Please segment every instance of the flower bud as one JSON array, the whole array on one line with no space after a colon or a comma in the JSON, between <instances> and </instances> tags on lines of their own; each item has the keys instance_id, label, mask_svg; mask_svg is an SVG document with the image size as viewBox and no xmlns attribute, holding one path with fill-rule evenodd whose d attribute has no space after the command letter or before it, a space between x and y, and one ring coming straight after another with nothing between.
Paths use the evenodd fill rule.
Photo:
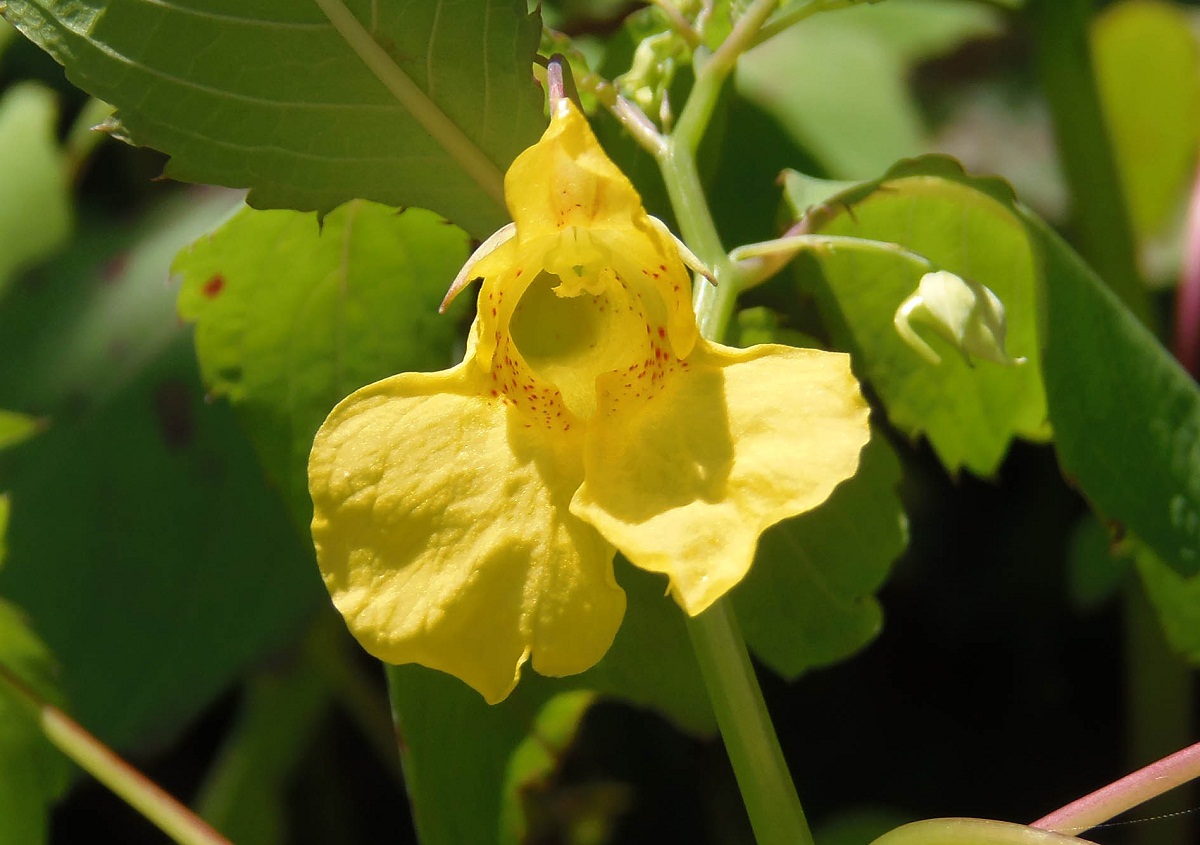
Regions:
<instances>
[{"instance_id":1,"label":"flower bud","mask_svg":"<svg viewBox=\"0 0 1200 845\"><path fill-rule=\"evenodd\" d=\"M1008 366L1024 363L1025 358L1011 358L1005 350L1006 321L1004 307L997 295L984 285L963 278L947 271L926 273L921 279L916 292L901 304L894 318L895 328L908 345L931 363L940 364L941 358L913 328L914 322L927 326L959 350L970 365L972 356Z\"/></svg>"}]
</instances>

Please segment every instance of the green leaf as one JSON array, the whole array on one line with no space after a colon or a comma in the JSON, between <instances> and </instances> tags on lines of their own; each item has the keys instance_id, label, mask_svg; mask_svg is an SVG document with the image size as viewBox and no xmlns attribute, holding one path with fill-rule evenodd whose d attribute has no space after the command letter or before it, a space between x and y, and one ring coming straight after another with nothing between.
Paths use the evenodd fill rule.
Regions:
<instances>
[{"instance_id":1,"label":"green leaf","mask_svg":"<svg viewBox=\"0 0 1200 845\"><path fill-rule=\"evenodd\" d=\"M1200 575L1184 576L1165 564L1148 549L1140 548L1135 552L1135 565L1145 587L1147 596L1157 613L1167 641L1170 647L1194 665L1200 666Z\"/></svg>"},{"instance_id":2,"label":"green leaf","mask_svg":"<svg viewBox=\"0 0 1200 845\"><path fill-rule=\"evenodd\" d=\"M300 543L227 408L204 401L190 344L174 312L174 296L165 283L171 255L213 222L214 206L193 204L151 215L157 225L146 236L147 247L117 260L86 243L0 309L0 357L28 362L0 376L0 403L49 415L53 423L41 436L0 454L0 476L19 504L11 516L8 561L0 576L0 591L23 606L64 667L63 684L77 718L109 744L124 747L166 739L250 664L289 641L323 592L308 545Z\"/></svg>"},{"instance_id":3,"label":"green leaf","mask_svg":"<svg viewBox=\"0 0 1200 845\"><path fill-rule=\"evenodd\" d=\"M1025 365L1007 368L983 362L973 366L939 338L929 340L942 354L942 364L930 365L902 340L893 327L893 316L904 299L915 291L924 269L892 255L839 250L821 259L815 287L823 311L856 356L861 372L878 392L892 424L912 436L924 434L949 472L963 467L985 477L995 472L1014 437L1045 438L1046 405L1039 370L1037 295L1037 266L1022 219L1013 209L1011 193L1000 181L968 178L956 163L943 157L928 157L897 165L882 179L841 194L808 217L814 231L897 243L945 269L989 287L1000 297L1007 311L1009 354L1029 358ZM814 259L799 264L812 269Z\"/></svg>"},{"instance_id":4,"label":"green leaf","mask_svg":"<svg viewBox=\"0 0 1200 845\"><path fill-rule=\"evenodd\" d=\"M883 615L873 595L882 585L892 563L907 545L907 521L894 489L900 479L900 464L886 439L877 432L863 451L859 472L836 489L830 499L815 511L772 527L762 536L753 568L733 594L734 605L745 639L756 656L782 676L793 680L808 669L838 662L868 644L880 630Z\"/></svg>"},{"instance_id":5,"label":"green leaf","mask_svg":"<svg viewBox=\"0 0 1200 845\"><path fill-rule=\"evenodd\" d=\"M0 101L0 147L5 151L0 160L0 294L4 291L15 273L48 255L65 241L71 229L72 214L65 162L56 140L57 107L53 91L33 83L20 83L8 89Z\"/></svg>"},{"instance_id":6,"label":"green leaf","mask_svg":"<svg viewBox=\"0 0 1200 845\"><path fill-rule=\"evenodd\" d=\"M437 370L450 365L459 330L453 315L439 315L436 308L469 252L468 236L433 214L415 208L402 213L367 201L353 201L331 212L320 225L314 213L244 209L216 231L200 239L177 257L173 270L183 278L178 307L184 319L196 322L196 346L204 381L214 395L227 396L237 410L270 480L282 491L305 537L312 510L307 487L307 462L314 434L332 407L355 389L400 371Z\"/></svg>"},{"instance_id":7,"label":"green leaf","mask_svg":"<svg viewBox=\"0 0 1200 845\"><path fill-rule=\"evenodd\" d=\"M566 679L546 682L597 691L640 706L652 708L686 731L696 734L707 734L715 728L714 718L686 628L683 610L666 594L666 578L637 569L619 556L616 563L617 578L627 597L626 613L614 643L600 663L583 674ZM533 672L526 672L526 678L534 677Z\"/></svg>"},{"instance_id":8,"label":"green leaf","mask_svg":"<svg viewBox=\"0 0 1200 845\"><path fill-rule=\"evenodd\" d=\"M948 470L962 465L982 475L993 472L1013 435L1038 439L1046 433L1038 421L1048 415L1062 469L1104 518L1121 524L1182 576L1200 573L1200 392L1191 378L1081 260L1045 223L1014 201L1004 182L966 177L951 159L929 157L899 164L883 179L843 193L809 215L809 229L896 242L952 271L985 284L999 295L1008 312L1010 353L1030 359L1025 366L1005 369L982 364L971 370L947 353L941 366L912 365L916 354L900 343L891 326L891 313L917 275L902 259L843 251L823 259L818 292L835 323L859 356L860 365L882 399L892 422L908 433L925 432Z\"/></svg>"},{"instance_id":9,"label":"green leaf","mask_svg":"<svg viewBox=\"0 0 1200 845\"><path fill-rule=\"evenodd\" d=\"M48 841L49 811L52 803L65 789L70 770L67 760L44 737L35 717L0 677L0 820L0 845L35 845ZM0 665L48 700L60 702L52 656L46 647L28 627L22 614L8 602L0 600ZM0 541L4 528L0 524Z\"/></svg>"},{"instance_id":10,"label":"green leaf","mask_svg":"<svg viewBox=\"0 0 1200 845\"><path fill-rule=\"evenodd\" d=\"M408 792L414 808L414 819L420 841L426 845L496 842L502 839L502 813L511 821L514 810L505 810L505 785L513 756L532 731L539 711L549 698L546 689L522 682L509 698L497 705L488 705L479 695L456 678L415 665L387 666L387 677Z\"/></svg>"},{"instance_id":11,"label":"green leaf","mask_svg":"<svg viewBox=\"0 0 1200 845\"><path fill-rule=\"evenodd\" d=\"M565 841L559 829L579 820L564 817L562 802L558 800L549 783L574 740L584 716L595 700L595 695L587 691L560 693L548 701L541 709L527 735L514 750L509 763L504 790L501 827L503 831L500 842L517 843L548 841Z\"/></svg>"},{"instance_id":12,"label":"green leaf","mask_svg":"<svg viewBox=\"0 0 1200 845\"><path fill-rule=\"evenodd\" d=\"M298 764L302 761L319 724L328 713L331 700L330 685L304 651L286 665L269 667L248 681L243 690L238 715L221 748L194 803L197 813L237 845L276 845L296 835L287 828L286 797Z\"/></svg>"},{"instance_id":13,"label":"green leaf","mask_svg":"<svg viewBox=\"0 0 1200 845\"><path fill-rule=\"evenodd\" d=\"M1126 309L1072 250L1043 223L1027 213L1025 219L1039 252L1046 310L1044 373L1050 418L1062 469L1104 517L1122 523L1178 574L1189 576L1200 573L1200 392L1193 380L1135 317Z\"/></svg>"},{"instance_id":14,"label":"green leaf","mask_svg":"<svg viewBox=\"0 0 1200 845\"><path fill-rule=\"evenodd\" d=\"M1127 580L1130 570L1130 562L1127 555L1119 553L1108 533L1098 520L1089 514L1080 520L1071 534L1067 560L1068 594L1073 606L1083 611L1094 610L1113 597Z\"/></svg>"},{"instance_id":15,"label":"green leaf","mask_svg":"<svg viewBox=\"0 0 1200 845\"><path fill-rule=\"evenodd\" d=\"M1129 0L1111 5L1094 20L1091 36L1097 83L1113 141L1126 201L1137 233L1142 236L1155 234L1178 208L1191 175L1200 139L1200 55L1190 16L1183 6L1158 0Z\"/></svg>"},{"instance_id":16,"label":"green leaf","mask_svg":"<svg viewBox=\"0 0 1200 845\"><path fill-rule=\"evenodd\" d=\"M43 424L39 419L28 415L0 409L0 449L9 448L35 435L41 428Z\"/></svg>"},{"instance_id":17,"label":"green leaf","mask_svg":"<svg viewBox=\"0 0 1200 845\"><path fill-rule=\"evenodd\" d=\"M921 151L924 133L914 98L908 90L907 73L914 61L945 51L968 38L998 31L999 19L993 11L957 0L893 0L885 4L861 6L813 17L762 44L738 61L737 92L770 113L791 139L812 153L834 178L867 178L881 171L898 158Z\"/></svg>"},{"instance_id":18,"label":"green leaf","mask_svg":"<svg viewBox=\"0 0 1200 845\"><path fill-rule=\"evenodd\" d=\"M502 173L517 153L536 140L544 121L530 67L541 31L536 16L527 15L525 0L472 0L465 2L380 3L363 0L185 0L168 4L125 0L9 0L5 16L67 68L68 78L86 92L117 106L121 137L171 154L167 175L182 180L251 188L251 205L327 211L354 197L435 210L482 238L507 220L502 198Z\"/></svg>"}]
</instances>

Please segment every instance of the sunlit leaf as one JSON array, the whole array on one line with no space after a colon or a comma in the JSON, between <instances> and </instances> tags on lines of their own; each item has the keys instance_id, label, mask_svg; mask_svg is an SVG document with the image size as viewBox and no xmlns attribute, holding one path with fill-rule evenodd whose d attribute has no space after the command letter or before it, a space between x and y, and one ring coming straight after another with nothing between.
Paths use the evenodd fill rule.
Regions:
<instances>
[{"instance_id":1,"label":"sunlit leaf","mask_svg":"<svg viewBox=\"0 0 1200 845\"><path fill-rule=\"evenodd\" d=\"M354 197L435 209L481 238L505 222L500 179L510 160L536 139L543 123L530 66L539 36L538 19L527 15L525 0L472 0L468 2L376 3L365 0L235 0L158 3L139 0L9 0L4 16L66 67L69 80L117 108L121 136L172 155L166 174L182 180L251 188L251 205L326 211Z\"/></svg>"},{"instance_id":2,"label":"sunlit leaf","mask_svg":"<svg viewBox=\"0 0 1200 845\"><path fill-rule=\"evenodd\" d=\"M942 364L932 366L902 340L893 327L894 313L907 296L914 292L924 271L920 265L890 255L838 250L821 259L816 291L825 311L855 353L862 374L879 393L891 423L910 435L925 435L948 471L964 468L983 476L994 473L1014 437L1041 439L1045 436L1046 407L1039 369L1036 262L1023 222L1011 207L1012 196L1000 182L969 179L952 160L933 157L897 165L882 180L836 197L810 217L821 233L895 242L942 268L985 285L997 294L1007 310L1009 354L1028 357L1027 364L1008 368L982 361L973 365L937 337L930 341L941 354Z\"/></svg>"},{"instance_id":3,"label":"sunlit leaf","mask_svg":"<svg viewBox=\"0 0 1200 845\"><path fill-rule=\"evenodd\" d=\"M0 293L5 290L15 272L46 256L63 242L69 234L72 215L65 162L56 140L57 107L53 91L33 83L22 83L9 88L0 101L0 149L5 150L0 160Z\"/></svg>"},{"instance_id":4,"label":"sunlit leaf","mask_svg":"<svg viewBox=\"0 0 1200 845\"><path fill-rule=\"evenodd\" d=\"M1097 82L1112 136L1126 200L1134 226L1141 236L1154 234L1179 205L1191 175L1200 139L1200 51L1190 15L1183 6L1159 0L1128 0L1108 6L1092 25L1092 45Z\"/></svg>"},{"instance_id":5,"label":"sunlit leaf","mask_svg":"<svg viewBox=\"0 0 1200 845\"><path fill-rule=\"evenodd\" d=\"M65 757L46 740L34 716L17 698L4 681L0 678L0 821L0 845L36 845L48 841L50 805L66 788L70 768ZM46 647L29 628L24 617L12 604L0 599L0 664L43 697L53 701L61 701L55 676L54 660ZM0 542L4 527L0 523Z\"/></svg>"},{"instance_id":6,"label":"sunlit leaf","mask_svg":"<svg viewBox=\"0 0 1200 845\"><path fill-rule=\"evenodd\" d=\"M563 693L552 698L541 708L528 734L514 750L509 765L504 788L505 802L502 810L501 843L514 843L572 840L569 831L572 825L579 822L597 821L586 817L590 808L566 801L552 788L553 778L573 742L583 717L594 701L595 694L585 691ZM577 814L584 814L585 818L579 819Z\"/></svg>"},{"instance_id":7,"label":"sunlit leaf","mask_svg":"<svg viewBox=\"0 0 1200 845\"><path fill-rule=\"evenodd\" d=\"M819 292L829 314L859 355L863 373L879 393L893 424L910 433L924 432L948 470L963 466L982 475L993 471L1013 436L1040 439L1050 431L1038 422L1048 416L1062 469L1102 516L1133 532L1168 565L1184 576L1200 572L1200 393L1192 379L1049 226L1014 201L1003 182L968 177L949 159L930 157L899 164L883 179L843 193L812 213L808 222L820 231L893 241L995 291L1008 309L1008 352L1029 358L1026 365L1004 369L982 363L969 369L947 349L941 365L909 365L915 353L896 340L889 309L903 275L916 276L904 259L842 251L822 260Z\"/></svg>"},{"instance_id":8,"label":"sunlit leaf","mask_svg":"<svg viewBox=\"0 0 1200 845\"><path fill-rule=\"evenodd\" d=\"M362 200L336 208L320 225L314 213L244 210L180 254L173 268L183 279L178 308L184 319L196 322L197 353L206 385L214 396L227 396L237 410L273 483L282 490L305 537L311 517L306 468L314 434L333 406L355 389L400 371L438 370L451 365L459 328L453 314L439 315L436 308L469 252L468 236L427 211L402 212Z\"/></svg>"}]
</instances>

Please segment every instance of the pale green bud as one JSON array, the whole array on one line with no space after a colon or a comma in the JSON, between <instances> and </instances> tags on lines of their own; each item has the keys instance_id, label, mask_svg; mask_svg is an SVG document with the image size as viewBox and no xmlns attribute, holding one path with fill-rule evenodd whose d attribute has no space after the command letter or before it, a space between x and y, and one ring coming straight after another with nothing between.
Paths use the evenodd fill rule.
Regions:
<instances>
[{"instance_id":1,"label":"pale green bud","mask_svg":"<svg viewBox=\"0 0 1200 845\"><path fill-rule=\"evenodd\" d=\"M926 273L921 279L917 291L902 303L894 317L895 328L909 346L931 363L940 364L941 358L913 328L914 323L925 325L958 349L970 364L972 356L1008 366L1024 363L1025 358L1011 358L1005 350L1006 323L1004 306L996 294L984 285L968 280L946 271Z\"/></svg>"}]
</instances>

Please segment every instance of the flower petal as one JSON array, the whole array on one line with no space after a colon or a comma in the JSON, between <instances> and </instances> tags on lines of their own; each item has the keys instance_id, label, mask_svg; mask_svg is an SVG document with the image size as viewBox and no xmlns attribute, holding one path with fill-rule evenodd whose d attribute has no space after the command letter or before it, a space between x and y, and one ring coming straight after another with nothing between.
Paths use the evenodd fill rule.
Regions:
<instances>
[{"instance_id":1,"label":"flower petal","mask_svg":"<svg viewBox=\"0 0 1200 845\"><path fill-rule=\"evenodd\" d=\"M513 162L505 176L505 197L520 237L528 238L574 226L591 229L626 228L645 216L640 197L629 180L606 155L581 112L567 99L556 101L549 126L539 141L521 153Z\"/></svg>"},{"instance_id":2,"label":"flower petal","mask_svg":"<svg viewBox=\"0 0 1200 845\"><path fill-rule=\"evenodd\" d=\"M581 672L596 663L609 648L624 612L625 598L612 573L613 549L594 529L568 512L568 504L582 477L580 433L554 433L528 424L499 398L482 394L487 378L469 361L441 374L401 374L359 390L334 409L316 437L310 461L310 489L314 503L313 534L322 575L335 604L360 642L374 656L392 663L418 663L456 675L493 703L506 697L518 680L521 666L529 657L538 673L556 676Z\"/></svg>"},{"instance_id":3,"label":"flower petal","mask_svg":"<svg viewBox=\"0 0 1200 845\"><path fill-rule=\"evenodd\" d=\"M592 524L638 567L670 576L670 590L689 615L699 614L740 581L751 565L758 537L771 524L819 506L839 483L856 472L859 452L869 438L868 408L859 392L846 355L772 345L737 350L701 341L691 357L669 373L660 392L647 401L632 402L617 389L607 392L596 424L589 427L585 458L585 480L571 504L571 511Z\"/></svg>"}]
</instances>

